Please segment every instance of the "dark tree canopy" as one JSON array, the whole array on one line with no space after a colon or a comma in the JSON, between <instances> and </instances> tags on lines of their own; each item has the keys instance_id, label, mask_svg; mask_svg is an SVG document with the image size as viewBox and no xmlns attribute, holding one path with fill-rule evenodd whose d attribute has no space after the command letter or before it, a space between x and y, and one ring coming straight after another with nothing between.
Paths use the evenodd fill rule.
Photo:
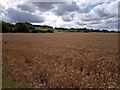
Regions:
<instances>
[{"instance_id":1,"label":"dark tree canopy","mask_svg":"<svg viewBox=\"0 0 120 90\"><path fill-rule=\"evenodd\" d=\"M29 32L29 27L24 23L16 23L16 31L19 32L27 32L25 33Z\"/></svg>"},{"instance_id":2,"label":"dark tree canopy","mask_svg":"<svg viewBox=\"0 0 120 90\"><path fill-rule=\"evenodd\" d=\"M2 32L9 32L9 29L7 23L3 22L2 23Z\"/></svg>"}]
</instances>

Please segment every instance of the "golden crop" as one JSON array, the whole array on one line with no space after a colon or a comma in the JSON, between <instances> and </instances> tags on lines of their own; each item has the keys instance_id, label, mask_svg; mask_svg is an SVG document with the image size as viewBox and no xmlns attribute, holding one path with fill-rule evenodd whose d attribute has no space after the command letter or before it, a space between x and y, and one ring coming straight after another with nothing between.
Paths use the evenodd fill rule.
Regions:
<instances>
[{"instance_id":1,"label":"golden crop","mask_svg":"<svg viewBox=\"0 0 120 90\"><path fill-rule=\"evenodd\" d=\"M12 87L21 87L26 88L30 87L37 88L44 87L57 88L55 87L62 88L89 88L116 88L119 86L118 81L118 61L117 63L118 57L118 34L116 33L63 33L43 34L39 34L41 33L35 34L19 34L13 33L15 34L3 34L3 44L2 42L3 48L3 66L2 64L3 72L3 88Z\"/></svg>"}]
</instances>

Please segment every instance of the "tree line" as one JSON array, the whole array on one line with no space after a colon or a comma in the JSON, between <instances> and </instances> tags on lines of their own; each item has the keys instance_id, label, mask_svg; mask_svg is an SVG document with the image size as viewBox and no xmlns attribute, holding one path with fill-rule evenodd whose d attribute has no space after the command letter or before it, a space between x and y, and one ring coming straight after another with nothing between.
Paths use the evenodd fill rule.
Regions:
<instances>
[{"instance_id":1,"label":"tree line","mask_svg":"<svg viewBox=\"0 0 120 90\"><path fill-rule=\"evenodd\" d=\"M68 28L70 29L66 28L56 28L55 29L59 31L57 32L82 32L86 33L91 32L98 32L111 33L117 33L117 31L111 30L113 31L105 30L106 29L101 30L97 29L93 29L81 28Z\"/></svg>"},{"instance_id":2,"label":"tree line","mask_svg":"<svg viewBox=\"0 0 120 90\"><path fill-rule=\"evenodd\" d=\"M91 32L101 32L108 33L113 32L111 33L115 33L118 31L112 31L104 30L94 29L80 28L68 28L70 29L66 28L56 28L58 27L54 28L50 26L44 25L32 25L31 23L27 22L24 23L20 22L14 24L8 23L2 21L2 32L5 33L11 32L14 33L54 33L54 31L63 32L82 32L86 33Z\"/></svg>"},{"instance_id":3,"label":"tree line","mask_svg":"<svg viewBox=\"0 0 120 90\"><path fill-rule=\"evenodd\" d=\"M2 22L2 32L5 33L9 32L16 33L53 33L53 31L54 33L53 28L47 26L33 25L32 24L27 22L23 23L19 22L15 24L8 23L4 22ZM39 27L44 29L36 29L36 27ZM47 27L49 29L45 30L43 30Z\"/></svg>"}]
</instances>

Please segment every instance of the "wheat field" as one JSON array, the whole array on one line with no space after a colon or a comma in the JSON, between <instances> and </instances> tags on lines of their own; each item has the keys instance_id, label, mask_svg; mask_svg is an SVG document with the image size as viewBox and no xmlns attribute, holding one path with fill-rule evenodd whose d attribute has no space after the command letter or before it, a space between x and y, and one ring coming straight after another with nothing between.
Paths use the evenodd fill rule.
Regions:
<instances>
[{"instance_id":1,"label":"wheat field","mask_svg":"<svg viewBox=\"0 0 120 90\"><path fill-rule=\"evenodd\" d=\"M2 59L3 57L2 64L2 76L3 80L2 82L3 88L16 88L20 87L21 88L116 88L119 86L118 77L118 34L116 33L49 33L51 34L47 33L46 34L42 33L30 34L26 33L11 33L7 34L3 34L2 37Z\"/></svg>"}]
</instances>

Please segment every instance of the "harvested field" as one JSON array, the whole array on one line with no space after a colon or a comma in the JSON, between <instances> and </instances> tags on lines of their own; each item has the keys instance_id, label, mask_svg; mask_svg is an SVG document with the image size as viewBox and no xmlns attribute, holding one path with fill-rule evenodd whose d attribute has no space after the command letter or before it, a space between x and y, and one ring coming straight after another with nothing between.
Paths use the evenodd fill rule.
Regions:
<instances>
[{"instance_id":1,"label":"harvested field","mask_svg":"<svg viewBox=\"0 0 120 90\"><path fill-rule=\"evenodd\" d=\"M71 88L69 87L76 88L86 88L90 87L99 88L110 88L108 87L114 88L118 87L118 62L117 64L118 56L118 34L116 33L64 33L42 34L22 34L11 33L7 34L3 34L3 41L2 45L3 49L3 63L2 68L3 80L2 85L3 83L3 88L11 88L15 87L28 88L28 87L39 88L43 87L48 88L48 87L53 88L59 87L60 88Z\"/></svg>"}]
</instances>

